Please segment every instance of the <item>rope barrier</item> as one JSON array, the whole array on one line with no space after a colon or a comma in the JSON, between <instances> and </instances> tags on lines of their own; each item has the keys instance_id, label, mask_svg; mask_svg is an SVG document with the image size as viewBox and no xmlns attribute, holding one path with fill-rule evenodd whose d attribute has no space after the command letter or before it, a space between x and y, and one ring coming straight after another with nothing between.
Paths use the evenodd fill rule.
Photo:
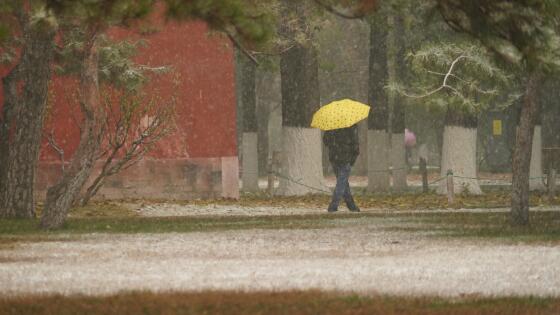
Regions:
<instances>
[{"instance_id":1,"label":"rope barrier","mask_svg":"<svg viewBox=\"0 0 560 315\"><path fill-rule=\"evenodd\" d=\"M448 177L442 177L430 183L428 183L428 186L432 185L446 179Z\"/></svg>"},{"instance_id":2,"label":"rope barrier","mask_svg":"<svg viewBox=\"0 0 560 315\"><path fill-rule=\"evenodd\" d=\"M287 180L296 184L318 191L330 194L332 193L331 191L327 191L322 189L311 186L308 185L297 181L287 176L281 174L277 172L273 172L271 173L279 177Z\"/></svg>"},{"instance_id":3,"label":"rope barrier","mask_svg":"<svg viewBox=\"0 0 560 315\"><path fill-rule=\"evenodd\" d=\"M314 190L330 194L331 193L333 193L331 191L327 191L323 189L318 188L311 186L308 185L295 180L294 179L280 173L276 172L269 172L269 174L273 174L278 177L281 178L282 178L291 182L308 188ZM404 170L407 168L401 168L397 169L392 170Z\"/></svg>"},{"instance_id":4,"label":"rope barrier","mask_svg":"<svg viewBox=\"0 0 560 315\"><path fill-rule=\"evenodd\" d=\"M478 178L469 177L454 175L452 176L455 178L469 179L476 180L482 180Z\"/></svg>"},{"instance_id":5,"label":"rope barrier","mask_svg":"<svg viewBox=\"0 0 560 315\"><path fill-rule=\"evenodd\" d=\"M405 167L401 168L399 168L387 170L368 170L368 173L390 173L394 171L405 170L407 170L407 168Z\"/></svg>"},{"instance_id":6,"label":"rope barrier","mask_svg":"<svg viewBox=\"0 0 560 315\"><path fill-rule=\"evenodd\" d=\"M513 182L506 180L502 179L486 178L481 178L469 177L454 175L451 177L456 178L466 179L477 180L481 181L479 180L497 181L509 183L511 184ZM528 179L530 180L545 179L548 177L544 176L539 176L541 177L532 177ZM447 176L443 177L442 177L428 184L431 185L435 183L438 182L447 178Z\"/></svg>"},{"instance_id":7,"label":"rope barrier","mask_svg":"<svg viewBox=\"0 0 560 315\"><path fill-rule=\"evenodd\" d=\"M329 194L333 192L329 191L302 183L302 182L289 177L278 172L274 172L269 172L269 174L273 174L278 177L289 181L298 185L300 185L313 190ZM501 181L506 183L511 184L511 182L506 180L487 178L482 178L470 177L454 175L448 175L454 178L468 179L473 180L484 180ZM428 186L431 186L446 179L449 176L444 176L432 181L432 182L428 183ZM375 173L390 172L396 170L402 170L407 168L399 168L401 169L387 170L378 170L368 171L368 173ZM546 176L540 176L538 177L532 177L528 180L542 179L546 179Z\"/></svg>"}]
</instances>

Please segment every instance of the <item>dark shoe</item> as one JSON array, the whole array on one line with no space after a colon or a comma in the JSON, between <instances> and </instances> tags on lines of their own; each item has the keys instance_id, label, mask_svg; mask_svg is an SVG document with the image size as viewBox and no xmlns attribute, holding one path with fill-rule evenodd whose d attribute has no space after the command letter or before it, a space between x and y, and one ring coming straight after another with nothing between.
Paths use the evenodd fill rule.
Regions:
<instances>
[{"instance_id":1,"label":"dark shoe","mask_svg":"<svg viewBox=\"0 0 560 315\"><path fill-rule=\"evenodd\" d=\"M337 208L335 207L329 206L327 210L329 212L337 212Z\"/></svg>"},{"instance_id":2,"label":"dark shoe","mask_svg":"<svg viewBox=\"0 0 560 315\"><path fill-rule=\"evenodd\" d=\"M360 212L360 211L359 207L355 204L354 200L350 199L352 200L347 201L346 204L347 208L352 212Z\"/></svg>"},{"instance_id":3,"label":"dark shoe","mask_svg":"<svg viewBox=\"0 0 560 315\"><path fill-rule=\"evenodd\" d=\"M356 206L354 207L350 207L349 210L351 212L360 212L360 208Z\"/></svg>"}]
</instances>

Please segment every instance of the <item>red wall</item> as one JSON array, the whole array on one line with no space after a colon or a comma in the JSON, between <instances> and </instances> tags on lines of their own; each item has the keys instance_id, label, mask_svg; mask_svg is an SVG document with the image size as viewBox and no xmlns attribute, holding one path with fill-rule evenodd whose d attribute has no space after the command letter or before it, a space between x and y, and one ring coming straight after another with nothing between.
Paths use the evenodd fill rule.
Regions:
<instances>
[{"instance_id":1,"label":"red wall","mask_svg":"<svg viewBox=\"0 0 560 315\"><path fill-rule=\"evenodd\" d=\"M199 22L186 24L168 23L161 31L146 38L149 45L146 50L136 61L152 66L172 66L173 72L150 85L149 89L158 90L163 97L177 94L177 119L178 131L158 147L158 157L205 157L236 156L236 118L234 64L233 50L230 41L221 36L209 34L205 25ZM175 87L173 80L174 76L179 79L179 86ZM123 31L116 30L113 35L121 36Z\"/></svg>"},{"instance_id":2,"label":"red wall","mask_svg":"<svg viewBox=\"0 0 560 315\"><path fill-rule=\"evenodd\" d=\"M229 40L217 34L209 34L206 25L200 22L180 23L164 23L159 19L154 19L150 23L160 31L141 37L146 40L147 46L140 49L140 53L135 61L150 66L168 66L173 69L170 73L159 76L147 84L146 91L151 94L155 93L164 99L168 99L175 94L177 101L177 131L159 142L150 155L155 158L166 159L236 156L236 122L233 49ZM76 122L80 120L79 110L74 100L76 89L76 79L56 77L52 80L50 92L52 107L44 127L47 133L53 132L58 143L65 151L67 157L73 152L79 139L79 130ZM44 142L41 154L41 161L59 161L59 156ZM112 29L109 33L111 37L138 39L139 35L128 30ZM0 76L6 75L6 69L0 69ZM2 91L0 86L0 105L2 101Z\"/></svg>"}]
</instances>

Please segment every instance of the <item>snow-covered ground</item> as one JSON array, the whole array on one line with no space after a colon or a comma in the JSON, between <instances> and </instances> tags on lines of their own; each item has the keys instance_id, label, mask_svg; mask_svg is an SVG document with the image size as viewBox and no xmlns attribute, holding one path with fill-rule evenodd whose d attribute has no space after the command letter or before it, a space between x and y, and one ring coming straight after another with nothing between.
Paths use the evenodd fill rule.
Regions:
<instances>
[{"instance_id":1,"label":"snow-covered ground","mask_svg":"<svg viewBox=\"0 0 560 315\"><path fill-rule=\"evenodd\" d=\"M409 295L461 296L465 295L506 296L517 295L560 296L560 245L505 245L486 241L437 239L422 234L384 229L389 226L406 227L414 224L392 216L370 217L343 217L332 219L330 228L316 229L291 229L269 230L255 229L208 232L118 235L108 234L90 234L67 240L21 243L14 247L0 247L0 295L32 293L95 294L109 294L124 290L147 290L156 291L222 289L231 290L262 290L317 289ZM137 209L141 215L151 216L174 211L172 215L208 215L230 213L238 215L316 213L324 209L248 208L229 206L186 206L163 204L146 206Z\"/></svg>"},{"instance_id":2,"label":"snow-covered ground","mask_svg":"<svg viewBox=\"0 0 560 315\"><path fill-rule=\"evenodd\" d=\"M276 206L246 206L233 204L229 205L212 204L203 206L192 204L178 204L170 202L166 203L148 204L135 207L135 211L142 216L153 217L200 216L269 216L292 215L326 214L326 206L321 208L303 207L284 206L280 204ZM456 212L509 212L509 208L474 209L437 209L415 210L412 212L417 213ZM375 208L361 208L361 213L389 213L393 214L402 213L411 213L411 210L402 210ZM557 206L538 206L531 208L531 211L556 211L560 210ZM341 206L339 213L348 213L345 206Z\"/></svg>"}]
</instances>

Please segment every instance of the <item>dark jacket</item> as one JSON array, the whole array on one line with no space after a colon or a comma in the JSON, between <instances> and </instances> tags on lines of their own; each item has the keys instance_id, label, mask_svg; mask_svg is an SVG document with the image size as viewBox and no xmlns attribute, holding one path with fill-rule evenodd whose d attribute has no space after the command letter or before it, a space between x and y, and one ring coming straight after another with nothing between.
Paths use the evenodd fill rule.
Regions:
<instances>
[{"instance_id":1,"label":"dark jacket","mask_svg":"<svg viewBox=\"0 0 560 315\"><path fill-rule=\"evenodd\" d=\"M332 164L337 165L348 164L353 165L355 162L359 153L359 145L357 124L350 127L326 131L323 136L323 142L327 147L329 151L329 159Z\"/></svg>"}]
</instances>

